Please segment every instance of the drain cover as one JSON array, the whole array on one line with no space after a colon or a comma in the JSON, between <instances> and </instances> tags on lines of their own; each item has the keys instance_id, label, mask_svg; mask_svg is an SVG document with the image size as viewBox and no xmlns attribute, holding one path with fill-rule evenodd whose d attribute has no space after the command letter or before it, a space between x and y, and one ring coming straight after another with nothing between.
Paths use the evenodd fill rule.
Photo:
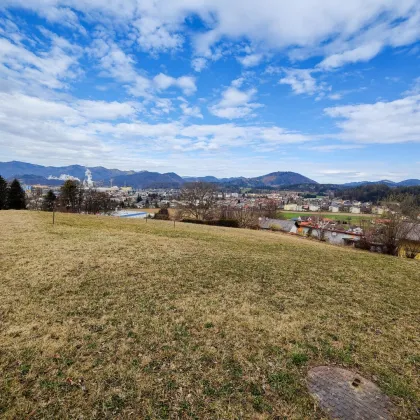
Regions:
<instances>
[{"instance_id":1,"label":"drain cover","mask_svg":"<svg viewBox=\"0 0 420 420\"><path fill-rule=\"evenodd\" d=\"M321 366L310 370L308 374L308 387L310 392L318 401L322 409L330 414L332 418L339 420L353 420L357 419L370 420L390 420L392 417L392 405L388 397L384 395L376 385L357 374L344 369Z\"/></svg>"}]
</instances>

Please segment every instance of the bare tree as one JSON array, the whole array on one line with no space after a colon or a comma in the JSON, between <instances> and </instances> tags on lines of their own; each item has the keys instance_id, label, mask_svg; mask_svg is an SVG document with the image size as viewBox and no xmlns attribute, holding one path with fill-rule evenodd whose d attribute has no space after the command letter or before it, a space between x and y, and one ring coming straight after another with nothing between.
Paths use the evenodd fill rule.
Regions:
<instances>
[{"instance_id":1,"label":"bare tree","mask_svg":"<svg viewBox=\"0 0 420 420\"><path fill-rule=\"evenodd\" d=\"M212 184L204 182L194 182L190 183L186 183L181 191L180 198L180 209L185 217L191 217L200 220L209 220L213 215L216 208L216 203L217 199L216 194L217 190L215 186Z\"/></svg>"},{"instance_id":2,"label":"bare tree","mask_svg":"<svg viewBox=\"0 0 420 420\"><path fill-rule=\"evenodd\" d=\"M266 214L265 212L259 209L255 208L241 208L223 207L220 212L219 219L230 220L236 220L240 228L258 228L259 224L259 218Z\"/></svg>"},{"instance_id":3,"label":"bare tree","mask_svg":"<svg viewBox=\"0 0 420 420\"><path fill-rule=\"evenodd\" d=\"M31 194L29 202L29 208L33 210L39 210L42 208L43 200L43 194L42 189L37 187L38 188L33 188Z\"/></svg>"},{"instance_id":4,"label":"bare tree","mask_svg":"<svg viewBox=\"0 0 420 420\"><path fill-rule=\"evenodd\" d=\"M394 211L389 211L385 216L385 218L376 226L376 239L383 247L385 253L391 255L397 255L400 243L406 239L410 232L411 225L401 213Z\"/></svg>"},{"instance_id":5,"label":"bare tree","mask_svg":"<svg viewBox=\"0 0 420 420\"><path fill-rule=\"evenodd\" d=\"M315 229L315 234L316 238L320 241L325 241L326 239L326 231L328 230L330 222L326 220L321 216L314 216L312 219L312 224L314 225Z\"/></svg>"},{"instance_id":6,"label":"bare tree","mask_svg":"<svg viewBox=\"0 0 420 420\"><path fill-rule=\"evenodd\" d=\"M416 229L418 233L417 233L415 238L413 233L413 237L409 236L406 240L401 242L400 247L400 251L403 251L399 254L406 257L412 259L416 258L417 255L420 254L420 224L419 226L418 224Z\"/></svg>"},{"instance_id":7,"label":"bare tree","mask_svg":"<svg viewBox=\"0 0 420 420\"><path fill-rule=\"evenodd\" d=\"M110 196L106 193L97 191L93 189L88 189L84 191L84 198L82 207L85 213L92 214L103 213L108 214L115 210L115 204L111 200Z\"/></svg>"},{"instance_id":8,"label":"bare tree","mask_svg":"<svg viewBox=\"0 0 420 420\"><path fill-rule=\"evenodd\" d=\"M265 212L265 216L271 218L277 218L278 204L275 200L269 199L270 200L266 200L264 207Z\"/></svg>"},{"instance_id":9,"label":"bare tree","mask_svg":"<svg viewBox=\"0 0 420 420\"><path fill-rule=\"evenodd\" d=\"M373 240L381 246L384 253L391 255L397 255L401 244L407 241L416 225L416 223L412 222L409 217L404 214L403 213L399 202L391 201L384 203L388 211L382 216L383 218L376 223L371 233ZM404 212L411 215L411 211L407 203Z\"/></svg>"}]
</instances>

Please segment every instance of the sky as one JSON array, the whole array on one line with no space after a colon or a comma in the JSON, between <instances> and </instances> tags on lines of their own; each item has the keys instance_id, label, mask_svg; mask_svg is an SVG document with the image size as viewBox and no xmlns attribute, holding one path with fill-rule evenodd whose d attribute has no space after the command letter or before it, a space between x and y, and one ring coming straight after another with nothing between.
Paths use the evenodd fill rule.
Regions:
<instances>
[{"instance_id":1,"label":"sky","mask_svg":"<svg viewBox=\"0 0 420 420\"><path fill-rule=\"evenodd\" d=\"M416 0L354 0L346 2L333 0L65 0L0 0L0 161L16 160L54 166L75 164L132 170L175 172L183 176L257 176L276 171L295 171L325 184L367 180L420 178L420 2Z\"/></svg>"}]
</instances>

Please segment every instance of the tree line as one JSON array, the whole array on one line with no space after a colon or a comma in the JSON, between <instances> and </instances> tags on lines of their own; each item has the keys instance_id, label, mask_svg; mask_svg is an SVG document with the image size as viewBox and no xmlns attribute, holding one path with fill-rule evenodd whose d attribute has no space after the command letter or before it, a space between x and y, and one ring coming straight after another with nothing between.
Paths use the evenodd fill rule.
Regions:
<instances>
[{"instance_id":1,"label":"tree line","mask_svg":"<svg viewBox=\"0 0 420 420\"><path fill-rule=\"evenodd\" d=\"M335 192L335 196L347 200L355 200L365 202L379 203L379 202L391 199L396 199L401 201L408 197L412 197L413 202L420 208L420 186L404 187L391 187L385 184L368 184L366 185L362 185L357 187L342 189Z\"/></svg>"},{"instance_id":2,"label":"tree line","mask_svg":"<svg viewBox=\"0 0 420 420\"><path fill-rule=\"evenodd\" d=\"M222 226L226 226L246 228L259 228L259 217L275 217L277 210L277 204L273 201L268 200L262 208L243 208L223 206L218 205L218 187L213 184L205 182L192 182L184 184L180 194L176 217L179 220L192 223L218 224Z\"/></svg>"},{"instance_id":3,"label":"tree line","mask_svg":"<svg viewBox=\"0 0 420 420\"><path fill-rule=\"evenodd\" d=\"M30 198L28 199L19 181L16 179L9 184L5 179L0 176L0 210L20 210L28 208L34 210L51 211L55 210L65 212L95 214L98 213L109 213L115 210L116 205L108 194L104 192L100 192L93 189L86 189L79 182L71 180L66 181L62 186L58 197L51 189L44 195L42 189L33 189Z\"/></svg>"},{"instance_id":4,"label":"tree line","mask_svg":"<svg viewBox=\"0 0 420 420\"><path fill-rule=\"evenodd\" d=\"M77 213L85 213L89 214L104 213L110 213L116 209L116 203L112 201L110 195L104 192L100 192L94 189L86 189L78 181L68 180L63 185L60 190L60 195L57 204L57 208L62 211Z\"/></svg>"}]
</instances>

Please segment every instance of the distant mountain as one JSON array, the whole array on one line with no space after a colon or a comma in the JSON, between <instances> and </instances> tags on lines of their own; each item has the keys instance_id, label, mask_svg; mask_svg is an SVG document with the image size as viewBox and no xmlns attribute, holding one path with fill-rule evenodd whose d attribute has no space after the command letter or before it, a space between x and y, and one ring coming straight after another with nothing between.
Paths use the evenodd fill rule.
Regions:
<instances>
[{"instance_id":1,"label":"distant mountain","mask_svg":"<svg viewBox=\"0 0 420 420\"><path fill-rule=\"evenodd\" d=\"M171 187L178 187L186 181L175 173L168 173L162 174L154 172L143 171L128 175L124 175L118 176L113 179L113 185L118 186L130 186L137 189L148 188Z\"/></svg>"},{"instance_id":2,"label":"distant mountain","mask_svg":"<svg viewBox=\"0 0 420 420\"><path fill-rule=\"evenodd\" d=\"M250 178L241 177L225 178L219 179L213 176L199 177L184 177L184 180L188 182L195 182L200 181L217 183L221 184L225 184L229 186L244 187L275 187L299 184L317 184L316 182L300 174L293 172L275 172L258 177Z\"/></svg>"},{"instance_id":3,"label":"distant mountain","mask_svg":"<svg viewBox=\"0 0 420 420\"><path fill-rule=\"evenodd\" d=\"M402 181L397 184L399 186L420 186L420 179L410 179Z\"/></svg>"},{"instance_id":4,"label":"distant mountain","mask_svg":"<svg viewBox=\"0 0 420 420\"><path fill-rule=\"evenodd\" d=\"M317 184L317 182L302 175L298 173L292 172L275 172L259 177L251 178L252 182L256 182L263 185L272 186L283 186L299 184Z\"/></svg>"},{"instance_id":5,"label":"distant mountain","mask_svg":"<svg viewBox=\"0 0 420 420\"><path fill-rule=\"evenodd\" d=\"M269 174L258 177L250 178L244 178L244 177L232 179L225 183L227 186L234 187L262 188L265 187L284 187L292 185L307 184L317 184L317 182L310 179L300 174L293 172L274 172Z\"/></svg>"},{"instance_id":6,"label":"distant mountain","mask_svg":"<svg viewBox=\"0 0 420 420\"><path fill-rule=\"evenodd\" d=\"M45 178L52 177L59 178L63 175L68 175L83 180L85 177L86 167L75 165L60 167L44 166L15 161L10 162L0 162L0 174L5 178L11 178L19 176L17 175L27 174L40 176ZM133 171L123 171L116 169L109 169L102 167L90 167L94 181L109 181L111 178L122 175L127 175L135 172Z\"/></svg>"},{"instance_id":7,"label":"distant mountain","mask_svg":"<svg viewBox=\"0 0 420 420\"><path fill-rule=\"evenodd\" d=\"M7 178L9 182L13 181L13 179L17 179L24 184L29 185L45 185L53 187L54 186L61 186L64 182L64 180L50 179L37 175L25 174L23 175L18 175Z\"/></svg>"},{"instance_id":8,"label":"distant mountain","mask_svg":"<svg viewBox=\"0 0 420 420\"><path fill-rule=\"evenodd\" d=\"M372 181L366 181L354 182L342 184L343 187L351 187L349 188L356 187L366 185L377 185L382 184L386 185L390 187L411 186L420 186L420 180L418 179L410 179L399 182L396 182L388 180Z\"/></svg>"},{"instance_id":9,"label":"distant mountain","mask_svg":"<svg viewBox=\"0 0 420 420\"><path fill-rule=\"evenodd\" d=\"M219 183L223 181L213 176L205 176L203 177L183 177L183 180L186 182L200 182Z\"/></svg>"},{"instance_id":10,"label":"distant mountain","mask_svg":"<svg viewBox=\"0 0 420 420\"><path fill-rule=\"evenodd\" d=\"M216 183L231 188L245 187L250 188L295 188L299 191L305 188L310 189L319 184L315 181L295 172L274 172L263 176L248 178L243 177L219 178L213 176L195 177L181 177L175 173L163 173L143 171L139 172L133 171L124 171L116 169L109 169L101 167L89 167L96 185L111 185L111 179L114 186L131 186L135 188L162 187L178 187L186 182L195 182L200 181ZM0 175L7 179L19 178L28 185L41 184L54 186L59 185L65 180L72 177L82 181L85 177L86 167L79 165L74 165L59 167L37 165L16 161L10 162L0 162ZM420 186L420 179L409 179L397 183L390 180L353 182L335 186L342 188L349 188L371 184L384 184L391 187L404 186Z\"/></svg>"},{"instance_id":11,"label":"distant mountain","mask_svg":"<svg viewBox=\"0 0 420 420\"><path fill-rule=\"evenodd\" d=\"M387 180L381 180L379 181L360 181L345 183L341 185L344 187L355 187L372 184L384 184L390 186L395 186L396 184L395 182Z\"/></svg>"}]
</instances>

